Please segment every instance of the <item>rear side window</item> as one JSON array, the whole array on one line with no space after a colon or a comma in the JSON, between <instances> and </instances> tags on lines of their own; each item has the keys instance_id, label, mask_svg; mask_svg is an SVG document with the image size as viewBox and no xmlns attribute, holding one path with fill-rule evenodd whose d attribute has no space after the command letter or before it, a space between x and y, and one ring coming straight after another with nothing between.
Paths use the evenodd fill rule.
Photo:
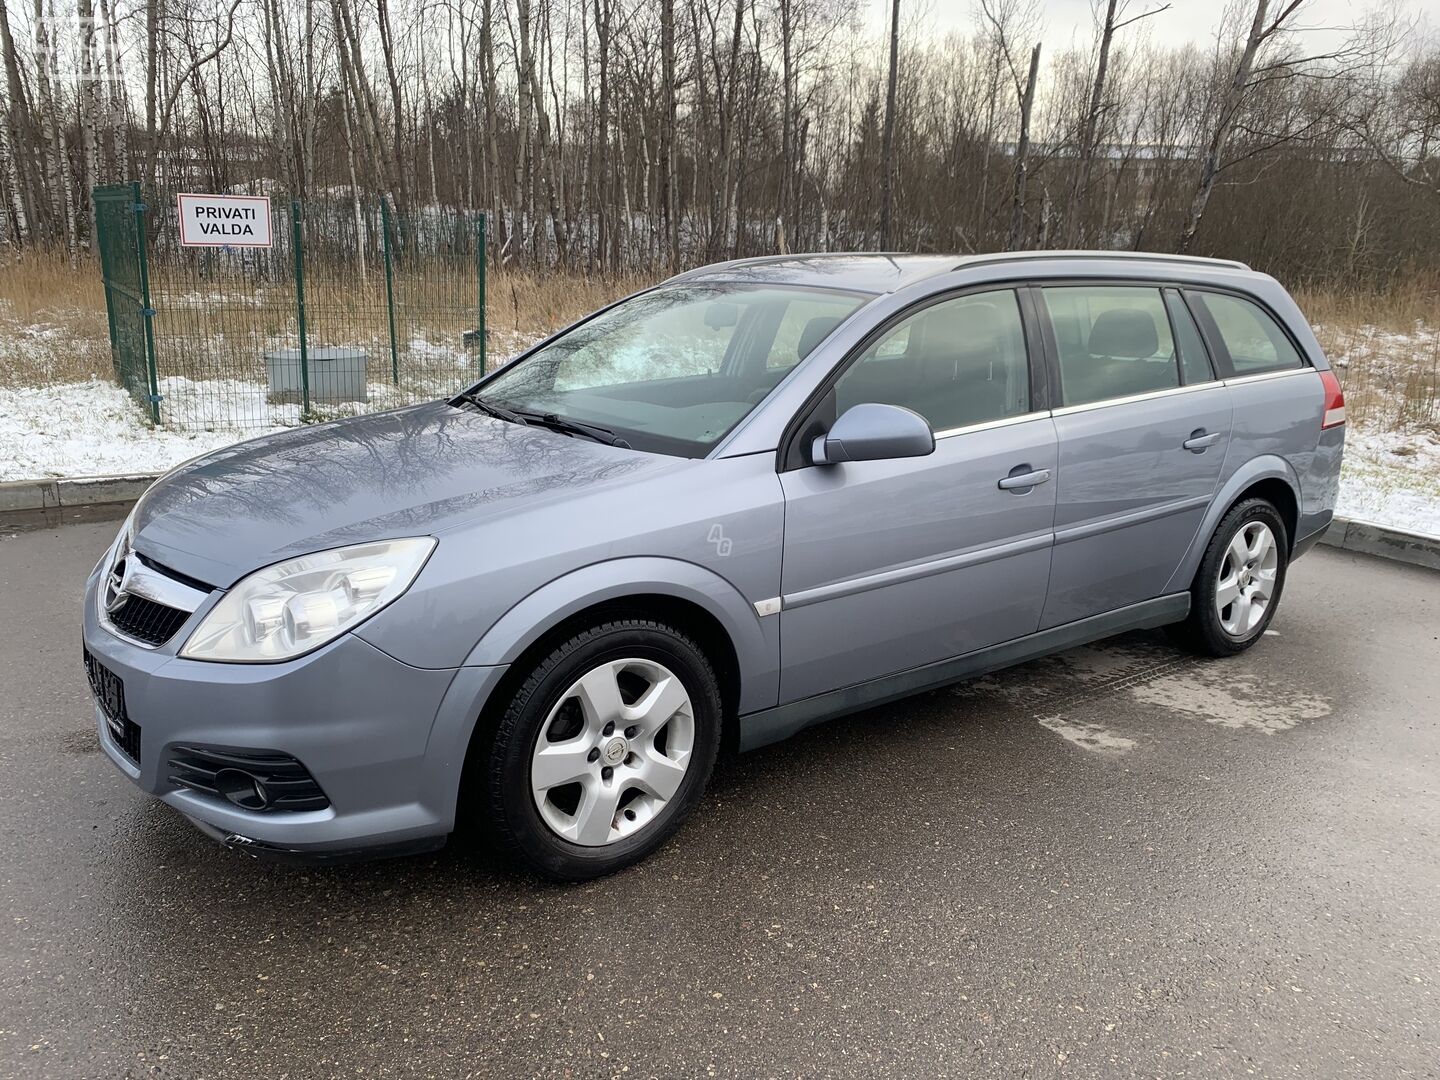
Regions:
<instances>
[{"instance_id":1,"label":"rear side window","mask_svg":"<svg viewBox=\"0 0 1440 1080\"><path fill-rule=\"evenodd\" d=\"M1173 290L1166 290L1165 299L1177 341L1183 379L1187 386L1212 381L1215 377L1205 345L1193 318L1178 293Z\"/></svg>"},{"instance_id":2,"label":"rear side window","mask_svg":"<svg viewBox=\"0 0 1440 1080\"><path fill-rule=\"evenodd\" d=\"M1161 292L1158 288L1119 286L1068 286L1043 289L1057 344L1063 405L1071 406L1162 390L1181 385L1175 345Z\"/></svg>"},{"instance_id":3,"label":"rear side window","mask_svg":"<svg viewBox=\"0 0 1440 1080\"><path fill-rule=\"evenodd\" d=\"M1029 412L1029 372L1023 325L1016 295L1011 289L961 296L927 306L891 327L840 377L835 386L837 416L856 404L872 402L903 406L920 413L937 433Z\"/></svg>"},{"instance_id":4,"label":"rear side window","mask_svg":"<svg viewBox=\"0 0 1440 1080\"><path fill-rule=\"evenodd\" d=\"M1200 292L1191 294L1208 314L1226 352L1235 375L1246 375L1302 367L1302 358L1285 333L1270 315L1253 302L1230 295Z\"/></svg>"}]
</instances>

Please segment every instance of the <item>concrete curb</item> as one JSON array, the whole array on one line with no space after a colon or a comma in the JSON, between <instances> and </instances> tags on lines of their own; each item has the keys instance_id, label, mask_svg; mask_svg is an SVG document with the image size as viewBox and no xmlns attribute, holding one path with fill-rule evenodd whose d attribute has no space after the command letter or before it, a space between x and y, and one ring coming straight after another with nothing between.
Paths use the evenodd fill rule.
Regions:
<instances>
[{"instance_id":1,"label":"concrete curb","mask_svg":"<svg viewBox=\"0 0 1440 1080\"><path fill-rule=\"evenodd\" d=\"M0 512L44 510L65 507L76 507L136 501L156 478L158 474L134 474L122 476L64 478L0 483Z\"/></svg>"},{"instance_id":2,"label":"concrete curb","mask_svg":"<svg viewBox=\"0 0 1440 1080\"><path fill-rule=\"evenodd\" d=\"M1440 570L1440 538L1422 535L1358 520L1336 518L1318 543L1342 549L1376 556L1432 569Z\"/></svg>"},{"instance_id":3,"label":"concrete curb","mask_svg":"<svg viewBox=\"0 0 1440 1080\"><path fill-rule=\"evenodd\" d=\"M133 474L124 476L86 477L0 483L0 513L131 502L139 498L159 474ZM1336 518L1318 542L1328 546L1377 556L1414 565L1440 570L1440 539L1357 520Z\"/></svg>"}]
</instances>

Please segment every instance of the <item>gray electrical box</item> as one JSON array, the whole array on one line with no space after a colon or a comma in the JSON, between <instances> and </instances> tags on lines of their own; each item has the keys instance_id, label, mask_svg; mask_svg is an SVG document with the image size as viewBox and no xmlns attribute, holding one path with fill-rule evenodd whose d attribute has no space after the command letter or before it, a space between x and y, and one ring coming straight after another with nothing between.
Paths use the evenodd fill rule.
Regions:
<instances>
[{"instance_id":1,"label":"gray electrical box","mask_svg":"<svg viewBox=\"0 0 1440 1080\"><path fill-rule=\"evenodd\" d=\"M308 349L307 360L310 401L319 403L368 402L367 371L367 354L364 349L349 347L319 347ZM284 400L302 400L301 356L298 347L265 352L269 394L273 397Z\"/></svg>"}]
</instances>

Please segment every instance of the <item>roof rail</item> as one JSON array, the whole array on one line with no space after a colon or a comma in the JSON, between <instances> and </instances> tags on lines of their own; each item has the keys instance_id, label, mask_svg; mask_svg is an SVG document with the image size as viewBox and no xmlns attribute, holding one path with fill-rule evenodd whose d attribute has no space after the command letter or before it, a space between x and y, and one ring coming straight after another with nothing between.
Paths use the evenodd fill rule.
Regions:
<instances>
[{"instance_id":1,"label":"roof rail","mask_svg":"<svg viewBox=\"0 0 1440 1080\"><path fill-rule=\"evenodd\" d=\"M862 256L882 258L910 257L916 253L910 252L829 251L825 252L799 252L784 254L773 254L741 258L703 265L682 271L666 280L670 282L678 281L703 272L710 273L718 270L754 266L759 266L801 260L837 258Z\"/></svg>"},{"instance_id":2,"label":"roof rail","mask_svg":"<svg viewBox=\"0 0 1440 1080\"><path fill-rule=\"evenodd\" d=\"M1049 259L1110 259L1122 261L1153 262L1174 262L1246 270L1252 269L1241 261L1189 255L1109 250L1029 250L1025 251L995 252L962 257L955 270L981 263Z\"/></svg>"}]
</instances>

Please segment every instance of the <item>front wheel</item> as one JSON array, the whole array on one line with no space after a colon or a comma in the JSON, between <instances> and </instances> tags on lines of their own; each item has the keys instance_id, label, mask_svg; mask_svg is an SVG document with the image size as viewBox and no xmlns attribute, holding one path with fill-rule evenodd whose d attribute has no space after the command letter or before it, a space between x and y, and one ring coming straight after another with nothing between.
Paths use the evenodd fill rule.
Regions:
<instances>
[{"instance_id":1,"label":"front wheel","mask_svg":"<svg viewBox=\"0 0 1440 1080\"><path fill-rule=\"evenodd\" d=\"M646 857L673 833L704 791L718 751L721 723L720 693L713 668L701 649L682 632L658 622L626 618L581 631L541 659L521 684L499 722L486 769L488 821L503 846L530 868L554 880L584 880L611 873Z\"/></svg>"},{"instance_id":2,"label":"front wheel","mask_svg":"<svg viewBox=\"0 0 1440 1080\"><path fill-rule=\"evenodd\" d=\"M1283 520L1271 502L1255 497L1239 503L1222 519L1199 567L1191 589L1191 612L1185 621L1171 628L1172 635L1186 646L1204 655L1229 656L1245 650L1263 635L1275 613L1284 584L1288 561L1288 534Z\"/></svg>"}]
</instances>

